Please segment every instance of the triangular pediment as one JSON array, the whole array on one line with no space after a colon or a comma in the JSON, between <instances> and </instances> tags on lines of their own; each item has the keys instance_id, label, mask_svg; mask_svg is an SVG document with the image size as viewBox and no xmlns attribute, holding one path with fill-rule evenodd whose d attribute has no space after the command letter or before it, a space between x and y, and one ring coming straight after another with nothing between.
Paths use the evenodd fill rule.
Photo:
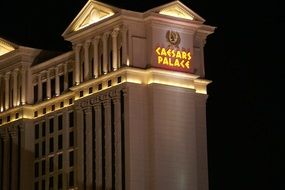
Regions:
<instances>
[{"instance_id":1,"label":"triangular pediment","mask_svg":"<svg viewBox=\"0 0 285 190\"><path fill-rule=\"evenodd\" d=\"M89 0L76 17L68 27L63 34L63 36L70 34L70 33L78 31L83 29L89 26L93 25L114 15L114 14L118 12L118 8L93 0Z\"/></svg>"},{"instance_id":2,"label":"triangular pediment","mask_svg":"<svg viewBox=\"0 0 285 190\"><path fill-rule=\"evenodd\" d=\"M179 1L174 1L169 3L152 9L146 12L153 12L158 14L176 18L183 19L191 21L198 21L203 23L205 20L200 16L188 7Z\"/></svg>"},{"instance_id":3,"label":"triangular pediment","mask_svg":"<svg viewBox=\"0 0 285 190\"><path fill-rule=\"evenodd\" d=\"M12 51L16 49L16 45L2 38L0 38L0 56L1 56Z\"/></svg>"}]
</instances>

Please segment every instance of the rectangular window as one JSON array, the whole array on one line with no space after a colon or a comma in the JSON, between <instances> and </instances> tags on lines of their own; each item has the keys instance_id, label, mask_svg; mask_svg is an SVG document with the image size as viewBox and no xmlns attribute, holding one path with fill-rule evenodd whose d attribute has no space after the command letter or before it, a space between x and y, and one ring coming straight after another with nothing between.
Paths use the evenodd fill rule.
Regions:
<instances>
[{"instance_id":1,"label":"rectangular window","mask_svg":"<svg viewBox=\"0 0 285 190\"><path fill-rule=\"evenodd\" d=\"M70 112L69 115L69 127L73 127L74 125L74 112Z\"/></svg>"},{"instance_id":2,"label":"rectangular window","mask_svg":"<svg viewBox=\"0 0 285 190\"><path fill-rule=\"evenodd\" d=\"M36 124L35 127L35 139L38 139L39 137L39 124Z\"/></svg>"},{"instance_id":3,"label":"rectangular window","mask_svg":"<svg viewBox=\"0 0 285 190\"><path fill-rule=\"evenodd\" d=\"M74 152L72 151L70 152L69 153L69 166L72 167L74 166Z\"/></svg>"},{"instance_id":4,"label":"rectangular window","mask_svg":"<svg viewBox=\"0 0 285 190\"><path fill-rule=\"evenodd\" d=\"M53 177L52 175L49 179L49 190L53 190L54 188L53 189L54 185Z\"/></svg>"},{"instance_id":5,"label":"rectangular window","mask_svg":"<svg viewBox=\"0 0 285 190\"><path fill-rule=\"evenodd\" d=\"M55 139L51 138L49 140L49 153L53 152L54 150L54 140Z\"/></svg>"},{"instance_id":6,"label":"rectangular window","mask_svg":"<svg viewBox=\"0 0 285 190\"><path fill-rule=\"evenodd\" d=\"M69 187L73 187L74 185L74 173L72 170L69 174Z\"/></svg>"},{"instance_id":7,"label":"rectangular window","mask_svg":"<svg viewBox=\"0 0 285 190\"><path fill-rule=\"evenodd\" d=\"M60 115L58 117L58 129L59 131L62 130L63 124L63 117L64 116Z\"/></svg>"},{"instance_id":8,"label":"rectangular window","mask_svg":"<svg viewBox=\"0 0 285 190\"><path fill-rule=\"evenodd\" d=\"M49 121L49 133L53 133L54 131L54 118L50 118Z\"/></svg>"},{"instance_id":9,"label":"rectangular window","mask_svg":"<svg viewBox=\"0 0 285 190\"><path fill-rule=\"evenodd\" d=\"M42 160L42 175L45 175L46 173L46 164L45 160Z\"/></svg>"},{"instance_id":10,"label":"rectangular window","mask_svg":"<svg viewBox=\"0 0 285 190\"><path fill-rule=\"evenodd\" d=\"M61 150L63 147L63 137L64 136L60 135L58 137L58 150Z\"/></svg>"},{"instance_id":11,"label":"rectangular window","mask_svg":"<svg viewBox=\"0 0 285 190\"><path fill-rule=\"evenodd\" d=\"M63 185L62 181L63 183L63 176L64 175L60 174L58 176L58 190L62 190Z\"/></svg>"},{"instance_id":12,"label":"rectangular window","mask_svg":"<svg viewBox=\"0 0 285 190\"><path fill-rule=\"evenodd\" d=\"M42 143L42 156L45 156L46 152L46 144L44 140Z\"/></svg>"},{"instance_id":13,"label":"rectangular window","mask_svg":"<svg viewBox=\"0 0 285 190\"><path fill-rule=\"evenodd\" d=\"M35 144L35 158L39 158L39 144L37 144L39 143Z\"/></svg>"},{"instance_id":14,"label":"rectangular window","mask_svg":"<svg viewBox=\"0 0 285 190\"><path fill-rule=\"evenodd\" d=\"M62 75L59 77L60 87L59 85L60 89L60 93L61 95L64 91L64 75Z\"/></svg>"},{"instance_id":15,"label":"rectangular window","mask_svg":"<svg viewBox=\"0 0 285 190\"><path fill-rule=\"evenodd\" d=\"M63 156L64 155L60 154L58 156L58 168L59 170L62 169L63 165Z\"/></svg>"},{"instance_id":16,"label":"rectangular window","mask_svg":"<svg viewBox=\"0 0 285 190\"><path fill-rule=\"evenodd\" d=\"M49 160L49 172L53 172L54 170L54 157L50 157Z\"/></svg>"},{"instance_id":17,"label":"rectangular window","mask_svg":"<svg viewBox=\"0 0 285 190\"><path fill-rule=\"evenodd\" d=\"M69 72L68 73L68 88L72 87L73 85L73 72L71 71Z\"/></svg>"},{"instance_id":18,"label":"rectangular window","mask_svg":"<svg viewBox=\"0 0 285 190\"><path fill-rule=\"evenodd\" d=\"M35 171L34 169L36 179L38 176L39 178L39 164L37 161L34 166L35 168L34 167Z\"/></svg>"},{"instance_id":19,"label":"rectangular window","mask_svg":"<svg viewBox=\"0 0 285 190\"><path fill-rule=\"evenodd\" d=\"M38 85L34 85L34 103L38 102Z\"/></svg>"},{"instance_id":20,"label":"rectangular window","mask_svg":"<svg viewBox=\"0 0 285 190\"><path fill-rule=\"evenodd\" d=\"M42 186L41 190L45 190L45 180L43 178L41 185Z\"/></svg>"},{"instance_id":21,"label":"rectangular window","mask_svg":"<svg viewBox=\"0 0 285 190\"><path fill-rule=\"evenodd\" d=\"M42 94L43 100L46 100L47 98L47 82L46 81L42 83Z\"/></svg>"},{"instance_id":22,"label":"rectangular window","mask_svg":"<svg viewBox=\"0 0 285 190\"><path fill-rule=\"evenodd\" d=\"M72 147L74 146L74 134L72 130L69 134L69 146Z\"/></svg>"},{"instance_id":23,"label":"rectangular window","mask_svg":"<svg viewBox=\"0 0 285 190\"><path fill-rule=\"evenodd\" d=\"M52 78L51 81L51 97L55 97L56 93L55 95L55 78Z\"/></svg>"},{"instance_id":24,"label":"rectangular window","mask_svg":"<svg viewBox=\"0 0 285 190\"><path fill-rule=\"evenodd\" d=\"M42 137L45 137L46 133L46 123L44 121L42 124Z\"/></svg>"}]
</instances>

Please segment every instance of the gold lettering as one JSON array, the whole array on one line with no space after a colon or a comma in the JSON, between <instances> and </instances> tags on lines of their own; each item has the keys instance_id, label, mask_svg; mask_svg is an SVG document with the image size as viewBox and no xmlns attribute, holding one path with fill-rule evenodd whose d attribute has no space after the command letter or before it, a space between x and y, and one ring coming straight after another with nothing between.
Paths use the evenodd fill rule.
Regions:
<instances>
[{"instance_id":1,"label":"gold lettering","mask_svg":"<svg viewBox=\"0 0 285 190\"><path fill-rule=\"evenodd\" d=\"M181 52L179 51L177 51L176 56L176 58L180 58L181 60Z\"/></svg>"},{"instance_id":2,"label":"gold lettering","mask_svg":"<svg viewBox=\"0 0 285 190\"><path fill-rule=\"evenodd\" d=\"M171 58L169 58L169 66L174 66L172 62Z\"/></svg>"},{"instance_id":3,"label":"gold lettering","mask_svg":"<svg viewBox=\"0 0 285 190\"><path fill-rule=\"evenodd\" d=\"M176 56L175 51L176 50L172 50L172 57L175 57Z\"/></svg>"},{"instance_id":4,"label":"gold lettering","mask_svg":"<svg viewBox=\"0 0 285 190\"><path fill-rule=\"evenodd\" d=\"M158 64L161 64L163 60L162 56L158 56Z\"/></svg>"},{"instance_id":5,"label":"gold lettering","mask_svg":"<svg viewBox=\"0 0 285 190\"><path fill-rule=\"evenodd\" d=\"M156 50L156 52L159 56L160 54L160 49L162 48L158 47Z\"/></svg>"},{"instance_id":6,"label":"gold lettering","mask_svg":"<svg viewBox=\"0 0 285 190\"><path fill-rule=\"evenodd\" d=\"M190 61L187 61L185 64L185 65L189 70L190 66Z\"/></svg>"},{"instance_id":7,"label":"gold lettering","mask_svg":"<svg viewBox=\"0 0 285 190\"><path fill-rule=\"evenodd\" d=\"M182 59L187 59L187 53L184 51L182 51Z\"/></svg>"},{"instance_id":8,"label":"gold lettering","mask_svg":"<svg viewBox=\"0 0 285 190\"><path fill-rule=\"evenodd\" d=\"M191 58L191 55L189 51L187 55L188 57L189 62Z\"/></svg>"},{"instance_id":9,"label":"gold lettering","mask_svg":"<svg viewBox=\"0 0 285 190\"><path fill-rule=\"evenodd\" d=\"M162 48L161 53L161 55L166 56L167 56L165 48Z\"/></svg>"},{"instance_id":10,"label":"gold lettering","mask_svg":"<svg viewBox=\"0 0 285 190\"><path fill-rule=\"evenodd\" d=\"M168 61L167 57L164 57L163 64L168 65Z\"/></svg>"},{"instance_id":11,"label":"gold lettering","mask_svg":"<svg viewBox=\"0 0 285 190\"><path fill-rule=\"evenodd\" d=\"M184 60L183 59L180 63L181 67L184 68L185 68L184 64Z\"/></svg>"},{"instance_id":12,"label":"gold lettering","mask_svg":"<svg viewBox=\"0 0 285 190\"><path fill-rule=\"evenodd\" d=\"M180 67L179 62L179 60L177 59L175 59L174 66L176 67Z\"/></svg>"},{"instance_id":13,"label":"gold lettering","mask_svg":"<svg viewBox=\"0 0 285 190\"><path fill-rule=\"evenodd\" d=\"M168 49L167 52L167 54L170 58L171 54L171 49Z\"/></svg>"}]
</instances>

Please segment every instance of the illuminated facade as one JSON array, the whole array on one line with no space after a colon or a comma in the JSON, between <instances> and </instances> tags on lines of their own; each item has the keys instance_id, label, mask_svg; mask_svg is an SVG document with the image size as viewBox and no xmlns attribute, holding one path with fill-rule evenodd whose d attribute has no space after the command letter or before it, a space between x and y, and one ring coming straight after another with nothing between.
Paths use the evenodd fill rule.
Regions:
<instances>
[{"instance_id":1,"label":"illuminated facade","mask_svg":"<svg viewBox=\"0 0 285 190\"><path fill-rule=\"evenodd\" d=\"M93 0L89 0L62 35L64 39L72 43L73 47L71 51L58 55L42 50L17 45L0 38L0 132L1 136L0 167L0 189L6 190L55 189L123 189L137 190L141 189L154 190L163 189L208 190L206 124L207 85L211 82L204 78L204 46L208 35L214 32L214 27L204 25L204 19L177 0L142 13L121 9Z\"/></svg>"}]
</instances>

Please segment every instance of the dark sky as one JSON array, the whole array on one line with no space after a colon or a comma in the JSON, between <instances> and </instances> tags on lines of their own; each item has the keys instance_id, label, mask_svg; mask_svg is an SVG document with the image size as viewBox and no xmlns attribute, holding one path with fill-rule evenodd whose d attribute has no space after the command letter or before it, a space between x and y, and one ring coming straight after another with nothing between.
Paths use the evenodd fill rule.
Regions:
<instances>
[{"instance_id":1,"label":"dark sky","mask_svg":"<svg viewBox=\"0 0 285 190\"><path fill-rule=\"evenodd\" d=\"M269 1L256 1L244 0L236 1L190 0L180 0L205 19L207 24L217 27L215 33L208 37L205 49L206 78L213 81L209 86L208 91L209 95L207 116L210 190L253 190L262 188L276 190L285 190L284 157L282 153L285 153L285 134L283 118L285 114L283 107L283 94L282 90L285 74L282 66L285 62L282 58L285 42L284 38L285 26L284 5L281 0ZM85 4L86 0L27 1L0 0L0 36L6 37L7 39L26 46L52 50L67 50L71 45L60 36ZM169 0L142 1L128 0L101 0L103 2L131 10L142 11L169 2Z\"/></svg>"}]
</instances>

